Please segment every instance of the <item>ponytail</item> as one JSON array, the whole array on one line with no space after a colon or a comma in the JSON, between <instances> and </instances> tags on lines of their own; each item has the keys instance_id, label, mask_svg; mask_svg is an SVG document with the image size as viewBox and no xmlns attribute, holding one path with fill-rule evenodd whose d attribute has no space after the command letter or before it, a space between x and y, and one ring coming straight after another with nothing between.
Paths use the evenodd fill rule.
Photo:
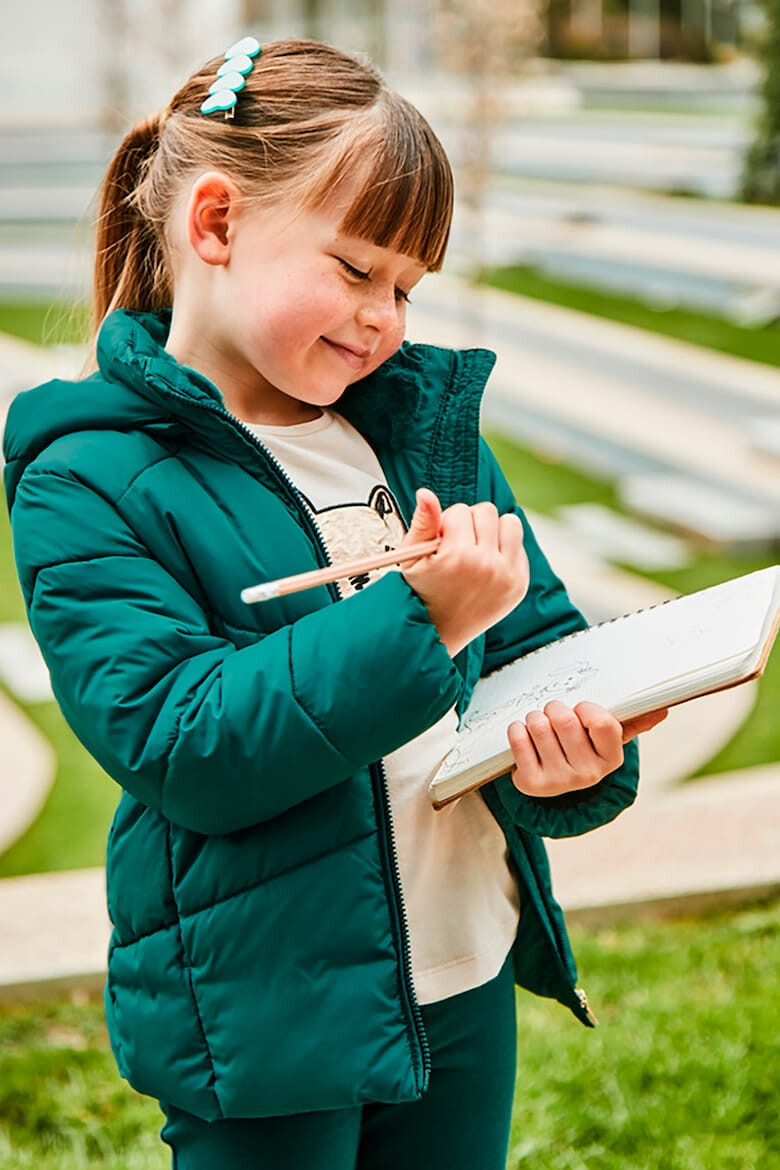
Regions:
<instances>
[{"instance_id":1,"label":"ponytail","mask_svg":"<svg viewBox=\"0 0 780 1170\"><path fill-rule=\"evenodd\" d=\"M158 149L163 114L156 113L134 125L121 142L100 186L94 273L93 318L95 335L107 313L117 308L145 310L165 307L171 303L171 289L161 238L154 224L144 213L139 199L149 167Z\"/></svg>"}]
</instances>

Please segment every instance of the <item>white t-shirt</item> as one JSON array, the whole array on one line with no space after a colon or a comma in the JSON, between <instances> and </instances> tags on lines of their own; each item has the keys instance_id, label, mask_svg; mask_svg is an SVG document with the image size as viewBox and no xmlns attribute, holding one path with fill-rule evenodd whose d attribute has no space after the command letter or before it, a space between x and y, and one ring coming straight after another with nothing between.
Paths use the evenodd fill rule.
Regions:
<instances>
[{"instance_id":1,"label":"white t-shirt","mask_svg":"<svg viewBox=\"0 0 780 1170\"><path fill-rule=\"evenodd\" d=\"M413 979L418 1003L431 1003L484 984L498 973L514 941L519 918L519 894L510 869L505 836L477 792L467 794L435 812L427 795L427 784L453 743L457 720L454 707L431 728L384 759L402 888L409 929ZM288 426L246 425L270 449L301 493L316 522L333 563L397 548L407 530L373 449L352 425L334 411L325 410L317 420ZM342 597L365 587L389 569L381 569L363 577L338 582Z\"/></svg>"}]
</instances>

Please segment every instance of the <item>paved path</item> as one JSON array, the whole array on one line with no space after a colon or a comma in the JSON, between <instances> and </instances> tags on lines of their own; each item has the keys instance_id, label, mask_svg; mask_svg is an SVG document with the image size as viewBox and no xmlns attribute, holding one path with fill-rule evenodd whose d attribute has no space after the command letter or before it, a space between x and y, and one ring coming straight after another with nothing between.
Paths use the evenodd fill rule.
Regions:
<instances>
[{"instance_id":1,"label":"paved path","mask_svg":"<svg viewBox=\"0 0 780 1170\"><path fill-rule=\"evenodd\" d=\"M716 752L747 716L756 688L743 687L676 708L667 721L643 738L643 793L635 806L611 825L577 840L550 843L558 897L571 915L592 918L701 905L708 900L751 896L780 889L780 764L680 786L679 781ZM109 926L105 910L103 869L8 879L0 883L0 995L36 994L47 986L102 981ZM568 582L574 599L587 611L622 613L662 600L666 592L643 579L617 570L573 545L569 528L535 516L536 527L555 567ZM432 312L425 317L426 338L446 345L451 342L452 320ZM23 386L54 373L52 356L28 352L38 365L20 380ZM0 805L18 784L22 769L0 769ZM594 329L592 319L574 321L569 312L559 311L558 332ZM763 382L764 372L755 367L749 391L773 399L775 384ZM0 740L5 742L15 720L14 709L0 706ZM507 387L507 343L503 345L495 393L500 397ZM6 352L24 364L23 352L14 344L6 349L0 338L0 396ZM509 300L494 301L491 294L491 315L509 325ZM632 346L654 345L655 340L630 331ZM516 310L523 316L537 305L517 301ZM529 369L537 359L527 355L514 368ZM735 465L723 452L723 474L730 475ZM692 448L687 457L695 470L700 455ZM710 355L701 354L701 366L716 368ZM746 384L739 378L730 389L741 394ZM589 400L599 418L599 397ZM686 458L686 447L680 444L679 459ZM470 343L460 328L460 343Z\"/></svg>"}]
</instances>

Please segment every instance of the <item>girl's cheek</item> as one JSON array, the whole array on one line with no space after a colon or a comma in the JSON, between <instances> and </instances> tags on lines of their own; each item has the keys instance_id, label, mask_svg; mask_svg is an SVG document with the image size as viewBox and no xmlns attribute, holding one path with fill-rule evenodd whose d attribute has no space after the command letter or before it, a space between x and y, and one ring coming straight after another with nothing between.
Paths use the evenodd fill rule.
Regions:
<instances>
[{"instance_id":1,"label":"girl's cheek","mask_svg":"<svg viewBox=\"0 0 780 1170\"><path fill-rule=\"evenodd\" d=\"M406 331L406 324L405 319L401 319L394 330L388 335L387 342L387 351L385 358L396 352L400 347L404 339Z\"/></svg>"}]
</instances>

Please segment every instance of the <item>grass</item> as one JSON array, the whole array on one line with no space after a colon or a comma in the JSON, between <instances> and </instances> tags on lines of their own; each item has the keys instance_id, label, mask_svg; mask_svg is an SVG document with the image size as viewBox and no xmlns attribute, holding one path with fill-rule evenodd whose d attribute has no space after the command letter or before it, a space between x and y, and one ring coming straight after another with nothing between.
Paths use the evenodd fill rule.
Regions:
<instances>
[{"instance_id":1,"label":"grass","mask_svg":"<svg viewBox=\"0 0 780 1170\"><path fill-rule=\"evenodd\" d=\"M110 1056L101 1000L78 998L49 1003L1 1006L0 1013L0 1169L5 1170L80 1170L84 1167L106 1166L116 1170L152 1170L169 1164L157 1135L162 1117L154 1103L136 1094L118 1077Z\"/></svg>"},{"instance_id":2,"label":"grass","mask_svg":"<svg viewBox=\"0 0 780 1170\"><path fill-rule=\"evenodd\" d=\"M596 1170L603 1167L658 1170L753 1170L780 1156L780 1116L774 1106L780 1052L776 1044L780 1019L776 962L780 954L780 931L776 906L697 922L612 928L590 937L574 932L583 978L604 1027L583 1040L569 1034L543 1003L533 1002L524 1011L520 1030L521 1074L515 1119L512 1170Z\"/></svg>"},{"instance_id":3,"label":"grass","mask_svg":"<svg viewBox=\"0 0 780 1170\"><path fill-rule=\"evenodd\" d=\"M618 926L589 933L578 927L571 930L582 977L603 1027L586 1032L557 1004L518 994L518 1076L508 1170L754 1170L780 1159L780 1118L776 1106L776 1085L780 1075L778 969L780 962L780 903L695 921ZM155 1102L138 1096L118 1078L108 1046L99 999L0 1006L0 1170L87 1170L96 1166L122 1170L163 1170L171 1161L158 1136L162 1117Z\"/></svg>"},{"instance_id":4,"label":"grass","mask_svg":"<svg viewBox=\"0 0 780 1170\"><path fill-rule=\"evenodd\" d=\"M528 266L487 269L483 275L485 282L500 289L587 313L709 348L727 354L776 366L780 365L780 327L773 325L757 328L744 327L715 315L679 308L659 309L641 300L608 293L588 286L547 278Z\"/></svg>"},{"instance_id":5,"label":"grass","mask_svg":"<svg viewBox=\"0 0 780 1170\"><path fill-rule=\"evenodd\" d=\"M15 569L12 550L10 526L7 510L3 503L0 512L0 622L25 621L24 603Z\"/></svg>"},{"instance_id":6,"label":"grass","mask_svg":"<svg viewBox=\"0 0 780 1170\"><path fill-rule=\"evenodd\" d=\"M89 332L90 312L89 306L83 304L36 302L7 303L0 301L0 333L7 333L37 344L83 344Z\"/></svg>"}]
</instances>

